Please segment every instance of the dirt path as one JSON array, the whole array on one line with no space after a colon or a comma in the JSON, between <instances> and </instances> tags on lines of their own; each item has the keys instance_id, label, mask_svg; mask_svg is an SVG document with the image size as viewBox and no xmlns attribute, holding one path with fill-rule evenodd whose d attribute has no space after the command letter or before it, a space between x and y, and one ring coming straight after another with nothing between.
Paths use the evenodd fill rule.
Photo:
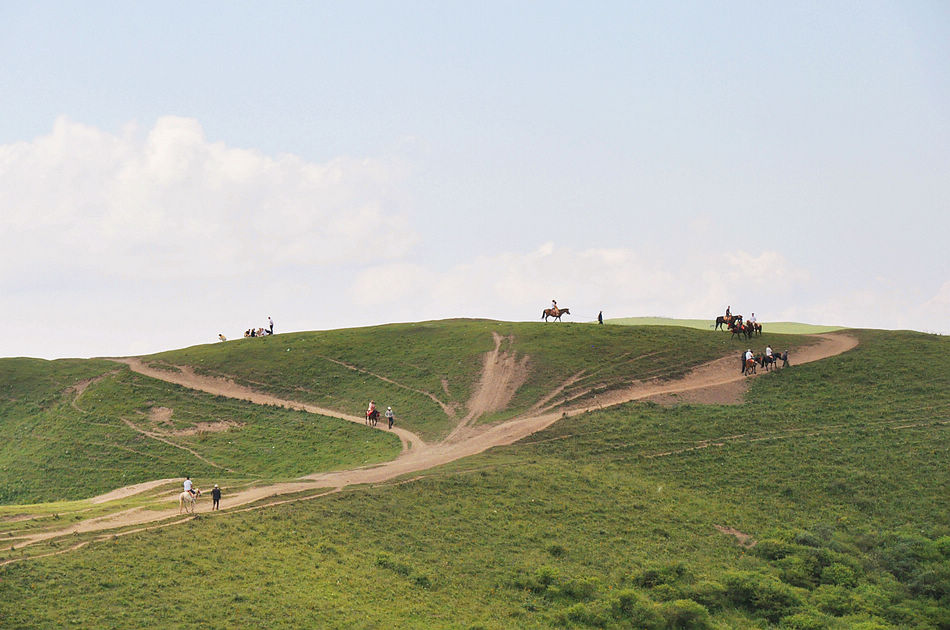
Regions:
<instances>
[{"instance_id":1,"label":"dirt path","mask_svg":"<svg viewBox=\"0 0 950 630\"><path fill-rule=\"evenodd\" d=\"M365 418L297 401L287 400L240 385L229 379L199 375L191 368L186 366L174 366L180 371L152 368L136 357L110 359L129 366L135 372L154 378L211 394L248 401L253 403L309 412L365 425ZM404 451L425 446L425 442L418 435L397 427L390 430L400 438ZM380 430L389 430L384 427L376 427Z\"/></svg>"},{"instance_id":2,"label":"dirt path","mask_svg":"<svg viewBox=\"0 0 950 630\"><path fill-rule=\"evenodd\" d=\"M698 366L680 379L665 381L654 380L632 383L627 387L595 395L588 400L543 413L532 413L492 426L465 426L464 430L457 429L443 442L429 446L411 432L399 430L405 448L397 459L379 465L309 475L296 481L251 488L229 494L223 499L228 511L278 495L318 489L332 490L355 484L383 483L405 474L421 471L479 453L494 447L512 444L566 417L571 417L596 409L657 396L717 388L737 383L742 387L746 378L737 371L734 358L728 357ZM228 380L197 375L188 368L175 372L150 368L138 358L118 359L136 372L195 389L263 404L277 405L362 423L364 419L298 402L284 400L245 388ZM496 348L485 357L483 376L469 408L469 416L476 417L510 401L510 396L526 376L525 358L519 363L512 354L501 351L503 337L496 335ZM27 534L16 539L15 544L18 548L44 540L59 538L74 533L91 532L159 522L179 516L177 509L153 510L135 508L109 515L76 523L64 529ZM796 365L831 357L854 348L858 340L845 334L818 335L818 343L790 354L790 362ZM117 490L96 498L105 501L126 496L167 482L160 480Z\"/></svg>"}]
</instances>

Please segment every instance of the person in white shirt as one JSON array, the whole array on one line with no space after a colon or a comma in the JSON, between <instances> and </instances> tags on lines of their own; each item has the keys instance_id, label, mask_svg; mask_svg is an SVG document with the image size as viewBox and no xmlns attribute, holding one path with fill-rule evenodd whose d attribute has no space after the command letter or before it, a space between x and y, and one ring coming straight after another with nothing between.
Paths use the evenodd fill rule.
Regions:
<instances>
[{"instance_id":1,"label":"person in white shirt","mask_svg":"<svg viewBox=\"0 0 950 630\"><path fill-rule=\"evenodd\" d=\"M748 323L753 324L756 322L755 313L753 312L751 316L748 320Z\"/></svg>"},{"instance_id":2,"label":"person in white shirt","mask_svg":"<svg viewBox=\"0 0 950 630\"><path fill-rule=\"evenodd\" d=\"M745 356L746 361L752 360L753 359L753 355L751 349L748 349Z\"/></svg>"},{"instance_id":3,"label":"person in white shirt","mask_svg":"<svg viewBox=\"0 0 950 630\"><path fill-rule=\"evenodd\" d=\"M388 406L385 415L388 421L388 428L391 429L393 425L394 421L394 413L391 406Z\"/></svg>"},{"instance_id":4,"label":"person in white shirt","mask_svg":"<svg viewBox=\"0 0 950 630\"><path fill-rule=\"evenodd\" d=\"M773 356L773 352L770 346L767 346L765 350L765 355L767 358L771 358Z\"/></svg>"},{"instance_id":5,"label":"person in white shirt","mask_svg":"<svg viewBox=\"0 0 950 630\"><path fill-rule=\"evenodd\" d=\"M268 315L269 329L269 334L273 335L274 333L274 323L271 317L269 316Z\"/></svg>"},{"instance_id":6,"label":"person in white shirt","mask_svg":"<svg viewBox=\"0 0 950 630\"><path fill-rule=\"evenodd\" d=\"M184 491L190 494L194 495L193 484L189 477L186 477L183 486Z\"/></svg>"}]
</instances>

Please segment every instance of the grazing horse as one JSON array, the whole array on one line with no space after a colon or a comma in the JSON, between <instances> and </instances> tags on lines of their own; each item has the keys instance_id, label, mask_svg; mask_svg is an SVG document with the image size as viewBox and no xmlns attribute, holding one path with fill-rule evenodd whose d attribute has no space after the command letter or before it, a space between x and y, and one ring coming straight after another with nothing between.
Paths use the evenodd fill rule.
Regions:
<instances>
[{"instance_id":1,"label":"grazing horse","mask_svg":"<svg viewBox=\"0 0 950 630\"><path fill-rule=\"evenodd\" d=\"M379 418L379 413L378 409L375 409L371 412L367 412L366 417L366 425L377 426Z\"/></svg>"},{"instance_id":2,"label":"grazing horse","mask_svg":"<svg viewBox=\"0 0 950 630\"><path fill-rule=\"evenodd\" d=\"M186 491L180 492L179 499L180 506L179 515L183 511L187 513L194 513L197 499L201 494L200 490L195 489L195 494L193 495Z\"/></svg>"},{"instance_id":3,"label":"grazing horse","mask_svg":"<svg viewBox=\"0 0 950 630\"><path fill-rule=\"evenodd\" d=\"M566 314L570 314L569 308L560 308L556 310L552 308L543 309L542 318L546 322L548 319L548 317L553 317L556 321L560 321L561 316Z\"/></svg>"}]
</instances>

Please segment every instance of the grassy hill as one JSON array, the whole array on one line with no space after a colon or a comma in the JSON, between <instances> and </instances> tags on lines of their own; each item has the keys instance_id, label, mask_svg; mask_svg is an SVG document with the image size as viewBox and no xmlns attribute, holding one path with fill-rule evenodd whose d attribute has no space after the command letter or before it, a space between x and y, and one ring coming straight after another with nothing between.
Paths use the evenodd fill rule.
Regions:
<instances>
[{"instance_id":1,"label":"grassy hill","mask_svg":"<svg viewBox=\"0 0 950 630\"><path fill-rule=\"evenodd\" d=\"M715 318L707 319L682 319L651 317L630 317L628 318L617 318L605 320L607 325L644 326L680 326L702 330L709 330L715 327ZM843 330L843 327L799 323L795 322L760 322L763 326L763 330L770 333L802 335L809 334L818 334Z\"/></svg>"},{"instance_id":2,"label":"grassy hill","mask_svg":"<svg viewBox=\"0 0 950 630\"><path fill-rule=\"evenodd\" d=\"M860 330L857 350L753 380L743 406L631 404L565 419L521 442L446 465L401 483L352 488L331 496L246 513L206 515L180 526L136 533L67 553L0 567L0 614L4 627L292 627L523 628L944 628L950 623L950 514L946 509L946 490L950 485L950 354L946 337ZM289 346L281 336L202 347L151 358L171 364L204 361L205 369L262 382L280 373L284 389L311 384L313 376L294 376L307 362L277 368L265 357L273 346L303 349L368 369L415 389L445 392L440 380L448 379L449 401L464 406L477 371L478 355L492 349L491 331L514 335L513 348L531 355L537 392L583 369L598 375L589 382L617 383L622 372L647 374L683 367L684 358L732 351L728 335L678 328L514 325L468 321L423 324L424 333L374 329L302 336ZM72 365L62 374L5 405L55 405L65 384L115 369L114 364ZM348 398L333 401L345 409L382 385L365 373L346 368L336 374ZM385 348L434 373L363 359ZM518 394L511 405L524 409L536 396ZM314 400L329 400L321 388L306 386ZM644 362L632 359L652 352L672 355ZM455 362L430 349L436 343L449 350ZM411 390L396 386L408 405L415 403ZM226 350L237 354L212 361L213 353ZM433 432L443 431L434 410Z\"/></svg>"}]
</instances>

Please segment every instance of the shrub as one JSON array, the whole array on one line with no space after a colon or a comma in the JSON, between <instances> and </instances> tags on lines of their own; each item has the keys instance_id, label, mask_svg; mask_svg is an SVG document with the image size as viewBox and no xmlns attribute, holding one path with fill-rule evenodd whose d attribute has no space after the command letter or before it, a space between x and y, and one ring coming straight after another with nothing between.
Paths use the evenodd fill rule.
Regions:
<instances>
[{"instance_id":1,"label":"shrub","mask_svg":"<svg viewBox=\"0 0 950 630\"><path fill-rule=\"evenodd\" d=\"M818 578L820 567L816 559L812 556L790 555L779 561L778 565L781 570L781 580L794 586L805 588L813 588L818 582Z\"/></svg>"},{"instance_id":2,"label":"shrub","mask_svg":"<svg viewBox=\"0 0 950 630\"><path fill-rule=\"evenodd\" d=\"M675 630L704 630L712 627L708 611L704 606L690 599L680 599L665 603L662 607L661 612L666 622L666 627Z\"/></svg>"},{"instance_id":3,"label":"shrub","mask_svg":"<svg viewBox=\"0 0 950 630\"><path fill-rule=\"evenodd\" d=\"M793 552L794 547L782 541L773 539L765 539L758 542L752 550L755 555L766 560L774 561L784 558Z\"/></svg>"},{"instance_id":4,"label":"shrub","mask_svg":"<svg viewBox=\"0 0 950 630\"><path fill-rule=\"evenodd\" d=\"M589 577L570 580L562 586L561 592L566 596L574 600L588 600L593 598L598 590L600 583L598 579L593 577Z\"/></svg>"},{"instance_id":5,"label":"shrub","mask_svg":"<svg viewBox=\"0 0 950 630\"><path fill-rule=\"evenodd\" d=\"M857 585L857 577L854 571L849 566L839 563L833 563L821 570L821 582L824 584L831 584L840 586L853 587Z\"/></svg>"},{"instance_id":6,"label":"shrub","mask_svg":"<svg viewBox=\"0 0 950 630\"><path fill-rule=\"evenodd\" d=\"M662 584L672 584L680 580L689 575L687 567L682 563L677 563L662 566L647 568L632 578L632 580L635 585L646 588L652 588Z\"/></svg>"},{"instance_id":7,"label":"shrub","mask_svg":"<svg viewBox=\"0 0 950 630\"><path fill-rule=\"evenodd\" d=\"M575 603L555 617L555 623L559 626L567 626L573 624L582 624L590 626L601 627L607 625L608 620L602 611L584 603Z\"/></svg>"},{"instance_id":8,"label":"shrub","mask_svg":"<svg viewBox=\"0 0 950 630\"><path fill-rule=\"evenodd\" d=\"M659 613L655 604L635 590L631 589L626 589L619 592L610 602L610 609L614 618L630 622L633 627L647 630L663 628L663 619Z\"/></svg>"},{"instance_id":9,"label":"shrub","mask_svg":"<svg viewBox=\"0 0 950 630\"><path fill-rule=\"evenodd\" d=\"M842 616L854 612L855 605L851 596L850 592L842 587L833 585L822 585L812 592L810 599L812 604L816 606L820 611L836 616Z\"/></svg>"},{"instance_id":10,"label":"shrub","mask_svg":"<svg viewBox=\"0 0 950 630\"><path fill-rule=\"evenodd\" d=\"M727 598L735 605L761 615L773 623L783 617L794 613L796 608L801 604L800 598L789 586L769 576L752 572L736 571L725 574L723 579Z\"/></svg>"},{"instance_id":11,"label":"shrub","mask_svg":"<svg viewBox=\"0 0 950 630\"><path fill-rule=\"evenodd\" d=\"M726 591L722 584L712 581L700 581L685 592L686 597L695 601L712 611L718 610L724 607L727 602Z\"/></svg>"},{"instance_id":12,"label":"shrub","mask_svg":"<svg viewBox=\"0 0 950 630\"><path fill-rule=\"evenodd\" d=\"M799 613L781 618L780 628L792 630L823 630L828 627L829 621L825 616L810 612L805 613Z\"/></svg>"}]
</instances>

